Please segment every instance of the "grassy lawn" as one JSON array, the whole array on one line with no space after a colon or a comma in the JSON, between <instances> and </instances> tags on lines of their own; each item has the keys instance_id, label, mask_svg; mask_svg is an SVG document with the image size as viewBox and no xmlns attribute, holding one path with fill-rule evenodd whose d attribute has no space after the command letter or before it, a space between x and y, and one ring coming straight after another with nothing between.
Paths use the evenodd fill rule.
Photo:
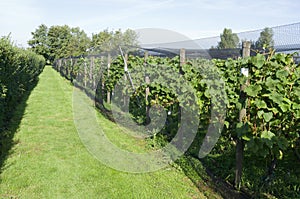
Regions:
<instances>
[{"instance_id":1,"label":"grassy lawn","mask_svg":"<svg viewBox=\"0 0 300 199\"><path fill-rule=\"evenodd\" d=\"M74 126L72 108L72 93L73 87L55 71L49 65L40 76L40 80L37 86L32 92L26 103L26 108L21 121L14 138L15 144L11 150L11 152L1 170L0 179L0 198L206 198L183 172L172 167L169 167L155 172L143 174L135 174L117 171L104 165L93 157L83 145ZM128 149L143 148L145 144L143 141L132 138L126 134L118 132L115 125L100 115L98 115L100 123L107 128L111 129L109 138L113 140L116 144Z\"/></svg>"}]
</instances>

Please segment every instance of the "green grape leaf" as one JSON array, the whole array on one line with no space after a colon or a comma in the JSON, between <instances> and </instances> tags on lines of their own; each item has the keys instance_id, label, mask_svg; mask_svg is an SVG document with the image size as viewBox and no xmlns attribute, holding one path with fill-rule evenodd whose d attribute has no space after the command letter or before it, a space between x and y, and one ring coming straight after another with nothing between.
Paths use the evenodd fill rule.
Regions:
<instances>
[{"instance_id":1,"label":"green grape leaf","mask_svg":"<svg viewBox=\"0 0 300 199\"><path fill-rule=\"evenodd\" d=\"M296 103L293 103L293 109L295 109L299 110L300 108L300 104Z\"/></svg>"},{"instance_id":2,"label":"green grape leaf","mask_svg":"<svg viewBox=\"0 0 300 199\"><path fill-rule=\"evenodd\" d=\"M264 116L264 112L265 111L261 110L257 112L258 117L261 118L262 118L263 114Z\"/></svg>"},{"instance_id":3,"label":"green grape leaf","mask_svg":"<svg viewBox=\"0 0 300 199\"><path fill-rule=\"evenodd\" d=\"M248 95L252 97L256 97L258 94L260 90L261 92L262 88L261 86L256 84L257 85L251 85L246 88L245 91Z\"/></svg>"},{"instance_id":4,"label":"green grape leaf","mask_svg":"<svg viewBox=\"0 0 300 199\"><path fill-rule=\"evenodd\" d=\"M283 99L282 95L276 92L272 92L269 96L268 94L269 99L270 99L274 102L280 105L283 101Z\"/></svg>"},{"instance_id":5,"label":"green grape leaf","mask_svg":"<svg viewBox=\"0 0 300 199\"><path fill-rule=\"evenodd\" d=\"M229 128L230 123L227 121L225 121L224 124L226 127L227 128Z\"/></svg>"},{"instance_id":6,"label":"green grape leaf","mask_svg":"<svg viewBox=\"0 0 300 199\"><path fill-rule=\"evenodd\" d=\"M246 141L250 141L252 137L248 135L244 135L243 134L242 139Z\"/></svg>"},{"instance_id":7,"label":"green grape leaf","mask_svg":"<svg viewBox=\"0 0 300 199\"><path fill-rule=\"evenodd\" d=\"M281 103L280 105L279 103L279 106L283 113L284 112L285 113L286 112L290 109L290 105L285 103Z\"/></svg>"},{"instance_id":8,"label":"green grape leaf","mask_svg":"<svg viewBox=\"0 0 300 199\"><path fill-rule=\"evenodd\" d=\"M272 139L273 139L274 136L275 138L275 134L270 131L263 131L261 135L262 141L270 148L272 148L274 143L273 143Z\"/></svg>"},{"instance_id":9,"label":"green grape leaf","mask_svg":"<svg viewBox=\"0 0 300 199\"><path fill-rule=\"evenodd\" d=\"M276 73L276 77L281 80L281 81L286 82L287 78L289 74L287 70L281 69L282 70L278 70Z\"/></svg>"},{"instance_id":10,"label":"green grape leaf","mask_svg":"<svg viewBox=\"0 0 300 199\"><path fill-rule=\"evenodd\" d=\"M264 113L263 116L264 120L267 122L269 122L273 117L273 113L271 112L266 112L268 113Z\"/></svg>"},{"instance_id":11,"label":"green grape leaf","mask_svg":"<svg viewBox=\"0 0 300 199\"><path fill-rule=\"evenodd\" d=\"M298 119L300 119L300 110L296 110L298 111L295 111L295 117Z\"/></svg>"},{"instance_id":12,"label":"green grape leaf","mask_svg":"<svg viewBox=\"0 0 300 199\"><path fill-rule=\"evenodd\" d=\"M264 65L265 61L265 56L261 54L257 54L256 56L252 57L252 63L258 68L260 68Z\"/></svg>"},{"instance_id":13,"label":"green grape leaf","mask_svg":"<svg viewBox=\"0 0 300 199\"><path fill-rule=\"evenodd\" d=\"M270 131L263 131L261 134L261 138L263 138L269 140L271 140L274 136L275 138L275 134Z\"/></svg>"},{"instance_id":14,"label":"green grape leaf","mask_svg":"<svg viewBox=\"0 0 300 199\"><path fill-rule=\"evenodd\" d=\"M277 86L280 82L278 79L274 80L270 77L267 77L266 82L265 80L265 85L266 85L268 90L271 91L275 90L276 88L276 84Z\"/></svg>"},{"instance_id":15,"label":"green grape leaf","mask_svg":"<svg viewBox=\"0 0 300 199\"><path fill-rule=\"evenodd\" d=\"M266 102L261 100L256 100L254 103L258 109L261 109L268 108Z\"/></svg>"}]
</instances>

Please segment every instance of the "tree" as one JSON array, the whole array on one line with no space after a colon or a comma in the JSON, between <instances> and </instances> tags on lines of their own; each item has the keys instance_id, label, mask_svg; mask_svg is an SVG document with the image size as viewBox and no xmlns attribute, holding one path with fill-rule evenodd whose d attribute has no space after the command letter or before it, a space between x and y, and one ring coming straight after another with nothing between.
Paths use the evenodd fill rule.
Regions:
<instances>
[{"instance_id":1,"label":"tree","mask_svg":"<svg viewBox=\"0 0 300 199\"><path fill-rule=\"evenodd\" d=\"M86 51L90 45L90 39L85 32L78 27L74 28L71 28L70 33L71 33L71 37L69 39L67 47L68 51L67 52L67 56L78 56L83 55L87 52Z\"/></svg>"},{"instance_id":2,"label":"tree","mask_svg":"<svg viewBox=\"0 0 300 199\"><path fill-rule=\"evenodd\" d=\"M138 36L136 32L130 29L127 29L123 34L123 40L124 50L127 51L131 48L133 47L131 46L137 46L139 45L138 40Z\"/></svg>"},{"instance_id":3,"label":"tree","mask_svg":"<svg viewBox=\"0 0 300 199\"><path fill-rule=\"evenodd\" d=\"M115 51L119 51L119 46L121 46L124 51L126 51L133 46L137 46L138 44L138 36L134 30L128 29L123 33L120 29L113 32L106 29L107 30L102 31L97 34L93 34L91 43L92 49L93 51L98 53L101 52Z\"/></svg>"},{"instance_id":4,"label":"tree","mask_svg":"<svg viewBox=\"0 0 300 199\"><path fill-rule=\"evenodd\" d=\"M260 36L255 45L257 49L261 49L272 48L274 47L273 32L274 31L270 28L266 27L261 33L260 31Z\"/></svg>"},{"instance_id":5,"label":"tree","mask_svg":"<svg viewBox=\"0 0 300 199\"><path fill-rule=\"evenodd\" d=\"M27 42L33 51L39 54L44 56L48 61L52 62L56 59L61 58L66 58L72 56L78 56L87 54L88 49L92 50L92 53L99 53L104 52L119 51L119 46L122 46L123 51L127 51L131 46L135 46L138 44L137 39L137 34L132 30L128 29L123 33L120 29L116 31L110 31L107 29L98 33L99 34L93 34L90 39L85 32L78 27L72 28L66 25L62 26L52 26L48 29L47 25L41 24L32 34L33 38Z\"/></svg>"},{"instance_id":6,"label":"tree","mask_svg":"<svg viewBox=\"0 0 300 199\"><path fill-rule=\"evenodd\" d=\"M218 44L218 48L221 49L237 48L239 43L239 39L237 35L238 34L232 33L232 30L230 29L225 28L223 31L223 32L220 36L221 40Z\"/></svg>"},{"instance_id":7,"label":"tree","mask_svg":"<svg viewBox=\"0 0 300 199\"><path fill-rule=\"evenodd\" d=\"M47 26L43 24L42 24L34 31L36 32L31 32L32 36L32 39L28 41L28 44L34 52L43 56L47 60L49 60L50 56L49 50L48 31L49 31Z\"/></svg>"},{"instance_id":8,"label":"tree","mask_svg":"<svg viewBox=\"0 0 300 199\"><path fill-rule=\"evenodd\" d=\"M66 25L62 26L52 26L48 29L47 25L41 24L32 34L33 38L27 42L33 51L39 54L44 56L48 61L52 62L56 59L59 58L82 55L86 53L86 49L90 46L90 39L85 32L78 27L74 28L70 28L70 27Z\"/></svg>"},{"instance_id":9,"label":"tree","mask_svg":"<svg viewBox=\"0 0 300 199\"><path fill-rule=\"evenodd\" d=\"M112 50L112 46L113 32L107 29L105 30L100 32L92 35L91 47L93 51L98 52L106 52Z\"/></svg>"},{"instance_id":10,"label":"tree","mask_svg":"<svg viewBox=\"0 0 300 199\"><path fill-rule=\"evenodd\" d=\"M68 51L68 46L71 36L71 30L69 26L65 25L63 26L51 26L48 33L49 45L49 49L50 53L51 61L53 61L58 58L61 58L70 56L70 54Z\"/></svg>"}]
</instances>

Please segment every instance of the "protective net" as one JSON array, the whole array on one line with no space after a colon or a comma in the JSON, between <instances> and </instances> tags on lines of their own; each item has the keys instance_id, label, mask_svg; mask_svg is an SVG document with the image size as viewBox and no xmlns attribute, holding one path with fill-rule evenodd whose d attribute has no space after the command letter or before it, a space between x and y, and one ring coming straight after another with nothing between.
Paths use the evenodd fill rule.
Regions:
<instances>
[{"instance_id":1,"label":"protective net","mask_svg":"<svg viewBox=\"0 0 300 199\"><path fill-rule=\"evenodd\" d=\"M231 49L218 49L217 46L220 41L220 36L191 40L168 43L150 44L141 44L142 49L148 51L155 56L159 56L172 57L179 54L181 48L186 49L186 57L193 58L195 57L208 58L208 59L213 58L223 59L230 58L235 58L241 56L241 51L242 47L241 42L244 41L251 41L254 43L258 40L263 29L238 33L237 34L238 38L239 36L240 43L237 48ZM273 33L274 46L275 52L292 53L300 51L300 22L297 23L279 26L273 27L271 29ZM299 56L295 55L295 59L299 59ZM252 50L254 51L256 50L253 45Z\"/></svg>"}]
</instances>

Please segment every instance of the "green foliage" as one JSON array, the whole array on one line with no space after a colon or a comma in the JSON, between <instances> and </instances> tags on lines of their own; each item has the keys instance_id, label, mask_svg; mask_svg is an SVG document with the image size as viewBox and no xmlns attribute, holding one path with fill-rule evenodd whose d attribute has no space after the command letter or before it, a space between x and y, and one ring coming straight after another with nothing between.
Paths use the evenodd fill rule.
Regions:
<instances>
[{"instance_id":1,"label":"green foliage","mask_svg":"<svg viewBox=\"0 0 300 199\"><path fill-rule=\"evenodd\" d=\"M86 51L90 44L90 39L84 31L77 27L75 28L71 28L71 36L67 44L68 54L67 56L79 56L86 53Z\"/></svg>"},{"instance_id":2,"label":"green foliage","mask_svg":"<svg viewBox=\"0 0 300 199\"><path fill-rule=\"evenodd\" d=\"M153 198L157 199L176 198L206 198L186 176L184 172L177 170L171 166L155 172L138 174L120 171L111 168L101 163L91 155L81 142L74 123L72 104L73 87L56 72L52 68L47 66L41 75L39 82L33 91L30 98L24 103L26 116L23 117L23 112L18 111L19 117L23 118L15 136L14 140L18 140L1 170L0 193L0 198L110 198L114 199L123 198ZM95 117L105 132L108 139L121 149L136 153L146 153L151 151L144 140L131 137L129 131L108 120L97 112ZM211 188L208 193L214 197L219 195ZM88 108L94 109L92 102ZM89 101L88 96L83 99ZM186 165L183 169L189 169ZM85 124L88 129L89 124Z\"/></svg>"},{"instance_id":3,"label":"green foliage","mask_svg":"<svg viewBox=\"0 0 300 199\"><path fill-rule=\"evenodd\" d=\"M62 26L51 26L49 29L46 25L42 24L32 33L32 39L28 41L29 46L31 46L32 51L36 52L36 53L44 56L47 61L53 62L55 59L81 55L85 53L90 44L90 39L84 31L79 29L78 27L74 28L70 28L70 27L66 25Z\"/></svg>"},{"instance_id":4,"label":"green foliage","mask_svg":"<svg viewBox=\"0 0 300 199\"><path fill-rule=\"evenodd\" d=\"M125 94L130 92L130 112L133 119L140 124L146 124L146 106L160 105L166 111L172 110L172 114L167 119L168 123L161 132L156 132L152 138L157 140L159 146L166 145L161 139L171 140L178 131L179 125L180 107L189 104L190 97L185 95L184 86L182 97L175 94L171 88L175 85L182 85L184 81L188 82L196 92L197 100L197 107L193 110L198 111L200 120L197 138L191 147L189 153L197 155L202 141L207 132L208 125L212 123L224 123L222 134L212 153L224 161L226 157L220 157L228 150L230 155L236 144L235 139L243 139L246 146L244 156L253 161L262 158L266 159L266 164L260 167L256 178L263 178L265 167L276 159L280 161L291 155L290 151L296 149L299 138L300 98L300 68L293 62L292 55L270 53L269 57L259 54L253 57L223 60L215 60L211 61L202 59L190 60L180 68L178 56L172 59L168 58L149 57L146 59L133 56L128 57L128 68L138 83L133 88L128 79L125 79L124 62L121 56L115 58L108 69L108 62L107 57L95 58L90 57L77 60L78 67L72 67L67 63L56 66L57 70L61 71L63 75L68 76L67 71L74 70L78 77L78 83L84 87L93 90L92 83L96 78L98 86L96 92L97 97L105 101L107 92L112 92L117 84L122 87L122 93L114 94L122 104L126 104ZM254 185L253 179L246 174L248 179L244 179L244 185L258 192L260 185ZM239 111L246 106L247 116L239 122ZM248 68L250 76L247 78L240 73L242 68ZM182 74L182 80L172 77L173 72ZM145 91L146 87L150 88L150 93L146 102L145 98ZM168 81L160 74L155 74L160 70L165 71ZM241 88L247 81L249 84L242 93ZM145 80L146 75L150 77L150 83L146 85ZM231 157L227 166L232 165L235 160ZM227 117L221 116L225 108ZM247 164L243 170L251 170ZM233 174L228 174L228 179L232 179ZM241 101L241 96L248 99ZM94 65L90 67L92 58ZM255 183L261 180L256 179Z\"/></svg>"},{"instance_id":5,"label":"green foliage","mask_svg":"<svg viewBox=\"0 0 300 199\"><path fill-rule=\"evenodd\" d=\"M95 54L106 53L115 51L119 52L119 46L122 46L123 51L128 52L131 48L131 46L137 46L138 44L137 40L138 36L133 30L127 29L124 33L120 30L114 31L105 30L100 32L97 34L93 34L90 39L84 31L77 27L73 28L66 25L60 26L61 25L51 26L49 29L46 25L42 24L32 33L32 39L28 41L29 47L30 45L32 51L36 53L44 56L46 60L52 63L57 59L64 58L84 56L88 53L91 54Z\"/></svg>"},{"instance_id":6,"label":"green foliage","mask_svg":"<svg viewBox=\"0 0 300 199\"><path fill-rule=\"evenodd\" d=\"M47 26L43 24L42 24L35 30L36 31L31 33L32 37L32 39L28 41L28 44L34 52L40 55L45 56L43 57L47 60L49 60L50 56L49 45L48 36L48 32L49 30Z\"/></svg>"},{"instance_id":7,"label":"green foliage","mask_svg":"<svg viewBox=\"0 0 300 199\"><path fill-rule=\"evenodd\" d=\"M244 140L246 147L245 156L260 165L261 165L260 172L269 167L275 160L282 161L288 157L296 155L290 153L297 145L299 138L299 89L299 67L293 62L292 55L278 54L273 54L272 51L268 57L260 54L256 56L248 58L235 60L216 60L215 62L222 71L226 82L226 87L229 103L226 120L229 124L229 128L224 128L223 134L227 140L239 138ZM243 67L249 68L249 84L244 91L248 99L245 103L247 114L242 123L237 122L240 109L245 106L239 101L240 95L240 85L244 85L246 79L240 75L240 69ZM244 179L244 183L247 182L247 186L253 186L253 191L259 191L263 190L268 192L280 187L269 187L263 182L258 183L246 174L249 179ZM263 173L255 176L258 178L264 178L267 174L269 180L270 176L274 171L269 169L269 174ZM266 164L262 165L255 159L266 159ZM230 142L224 142L222 147L216 147L216 149L227 147ZM271 178L275 182L280 181L282 176L278 176L278 178ZM249 170L254 166L245 165L245 170ZM224 153L221 151L217 152L217 154ZM264 189L259 188L261 185ZM236 145L232 141L231 144Z\"/></svg>"},{"instance_id":8,"label":"green foliage","mask_svg":"<svg viewBox=\"0 0 300 199\"><path fill-rule=\"evenodd\" d=\"M16 48L11 42L9 38L1 38L0 41L0 140L3 135L3 130L6 126L7 121L10 119L15 108L26 91L30 90L37 80L38 76L42 71L45 65L45 61L43 57L39 56L32 52L27 50Z\"/></svg>"},{"instance_id":9,"label":"green foliage","mask_svg":"<svg viewBox=\"0 0 300 199\"><path fill-rule=\"evenodd\" d=\"M264 150L261 152L263 156L270 155L270 156L280 158L280 153L293 147L299 136L299 119L297 116L297 105L299 104L299 100L296 96L295 90L297 90L300 77L298 72L299 68L294 63L292 59L290 59L292 55L277 54L269 56L262 65L253 58L254 62L249 62L250 72L251 73L250 84L257 87L255 95L249 89L245 91L249 97L248 111L250 116L248 120L253 137L251 139L264 143ZM248 150L252 150L251 146Z\"/></svg>"},{"instance_id":10,"label":"green foliage","mask_svg":"<svg viewBox=\"0 0 300 199\"><path fill-rule=\"evenodd\" d=\"M226 88L228 99L227 116L226 121L230 124L230 128L226 132L227 136L232 137L236 136L232 129L243 127L238 122L238 113L242 106L239 100L240 96L240 85L244 84L244 79L240 74L240 68L247 67L250 71L250 85L246 87L244 92L248 95L247 106L247 117L244 122L250 127L244 133L237 135L242 137L246 142L248 152L253 151L255 155L260 155L265 156L269 155L279 157L279 152L284 151L294 146L299 136L298 128L299 118L297 114L299 101L298 95L299 73L299 69L291 59L292 55L276 54L272 54L267 58L260 54L250 58L234 60L216 60L215 63L222 72L226 82ZM257 144L263 146L259 152L257 149Z\"/></svg>"},{"instance_id":11,"label":"green foliage","mask_svg":"<svg viewBox=\"0 0 300 199\"><path fill-rule=\"evenodd\" d=\"M70 28L69 26L65 25L63 26L51 26L49 29L47 37L50 54L50 60L53 61L56 59L61 58L66 58L72 56L77 56L85 54L87 49L89 46L89 39L84 31L79 29L80 28Z\"/></svg>"},{"instance_id":12,"label":"green foliage","mask_svg":"<svg viewBox=\"0 0 300 199\"><path fill-rule=\"evenodd\" d=\"M113 32L109 32L109 30L105 29L107 30L102 31L97 34L93 34L92 37L92 47L96 48L93 50L95 51L106 52L111 50L112 46L112 38L114 33Z\"/></svg>"},{"instance_id":13,"label":"green foliage","mask_svg":"<svg viewBox=\"0 0 300 199\"><path fill-rule=\"evenodd\" d=\"M239 39L237 35L238 34L232 33L232 30L230 29L225 28L223 31L223 32L220 36L221 41L218 44L218 48L221 49L226 49L237 48L237 47L239 43Z\"/></svg>"},{"instance_id":14,"label":"green foliage","mask_svg":"<svg viewBox=\"0 0 300 199\"><path fill-rule=\"evenodd\" d=\"M255 46L258 49L267 49L272 48L274 47L274 43L273 36L274 34L272 29L267 27L260 33L260 36L258 40L256 41Z\"/></svg>"},{"instance_id":15,"label":"green foliage","mask_svg":"<svg viewBox=\"0 0 300 199\"><path fill-rule=\"evenodd\" d=\"M130 29L128 29L124 32L120 31L122 30L120 29L116 31L110 31L107 29L105 30L100 32L92 35L91 48L92 54L97 54L105 52L110 52L115 51L119 52L119 46L121 46L123 51L128 52L132 47L130 46L135 46L139 45L137 40L138 36L136 32Z\"/></svg>"}]
</instances>

